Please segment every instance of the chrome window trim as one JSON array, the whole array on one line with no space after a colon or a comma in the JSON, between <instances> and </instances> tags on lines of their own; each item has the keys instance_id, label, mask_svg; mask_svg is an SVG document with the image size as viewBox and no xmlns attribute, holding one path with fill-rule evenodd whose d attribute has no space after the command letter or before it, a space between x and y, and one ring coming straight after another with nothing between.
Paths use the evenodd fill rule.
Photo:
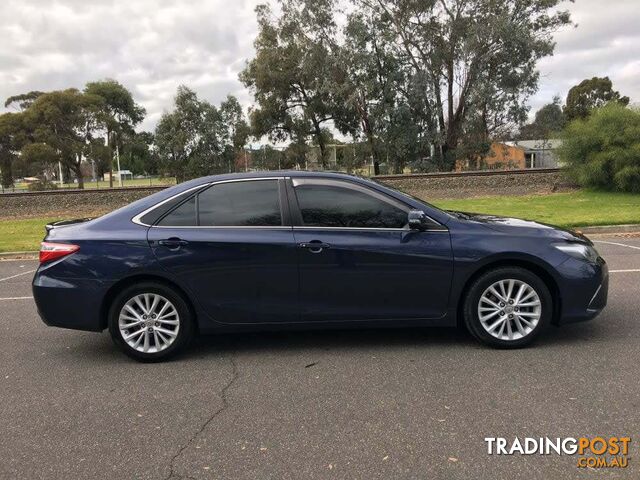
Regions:
<instances>
[{"instance_id":1,"label":"chrome window trim","mask_svg":"<svg viewBox=\"0 0 640 480\"><path fill-rule=\"evenodd\" d=\"M443 229L439 228L437 229L415 230L408 228L395 228L373 227L336 227L294 226L293 230L318 230L341 231L376 231L391 232L416 232L425 233L434 232L438 233L449 232L449 230L445 228Z\"/></svg>"},{"instance_id":2,"label":"chrome window trim","mask_svg":"<svg viewBox=\"0 0 640 480\"><path fill-rule=\"evenodd\" d=\"M293 226L164 226L154 225L150 228L167 229L220 229L224 230L235 229L248 229L271 230L292 230Z\"/></svg>"},{"instance_id":3,"label":"chrome window trim","mask_svg":"<svg viewBox=\"0 0 640 480\"><path fill-rule=\"evenodd\" d=\"M150 225L143 223L140 219L147 214L164 204L186 193L199 189L208 188L220 184L246 181L269 180L279 181L288 177L280 176L278 177L262 177L235 179L223 180L215 182L204 183L178 193L152 206L140 213L134 216L131 221L136 224L147 227L160 228L286 228L288 229L292 227L275 226L271 227L255 226L173 226L166 226Z\"/></svg>"}]
</instances>

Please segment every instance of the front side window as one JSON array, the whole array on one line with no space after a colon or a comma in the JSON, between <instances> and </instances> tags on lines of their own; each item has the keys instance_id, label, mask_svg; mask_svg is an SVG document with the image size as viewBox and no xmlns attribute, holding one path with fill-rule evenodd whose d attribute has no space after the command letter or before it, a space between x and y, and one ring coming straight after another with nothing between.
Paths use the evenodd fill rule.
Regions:
<instances>
[{"instance_id":1,"label":"front side window","mask_svg":"<svg viewBox=\"0 0 640 480\"><path fill-rule=\"evenodd\" d=\"M263 180L232 182L217 184L199 193L175 209L161 220L157 225L164 226L278 226L282 225L279 197L278 179L274 180Z\"/></svg>"},{"instance_id":2,"label":"front side window","mask_svg":"<svg viewBox=\"0 0 640 480\"><path fill-rule=\"evenodd\" d=\"M407 223L407 211L377 196L373 192L370 194L359 189L334 184L310 183L301 183L294 188L300 209L304 226L356 228L403 228Z\"/></svg>"}]
</instances>

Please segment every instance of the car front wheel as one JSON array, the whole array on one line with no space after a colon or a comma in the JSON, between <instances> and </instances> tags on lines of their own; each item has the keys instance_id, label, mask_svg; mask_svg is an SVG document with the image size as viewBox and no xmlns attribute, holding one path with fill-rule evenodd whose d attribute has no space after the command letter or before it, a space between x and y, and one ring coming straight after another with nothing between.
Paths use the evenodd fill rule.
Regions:
<instances>
[{"instance_id":1,"label":"car front wheel","mask_svg":"<svg viewBox=\"0 0 640 480\"><path fill-rule=\"evenodd\" d=\"M134 359L142 361L160 361L174 355L185 347L193 335L193 325L190 311L184 299L171 288L160 283L146 282L125 288L113 301L109 314L109 329L112 339L121 350Z\"/></svg>"},{"instance_id":2,"label":"car front wheel","mask_svg":"<svg viewBox=\"0 0 640 480\"><path fill-rule=\"evenodd\" d=\"M464 311L464 319L469 332L482 342L495 347L510 348L522 347L532 342L544 330L551 320L553 308L551 295L547 286L539 277L526 269L515 267L504 267L487 272L474 281L465 300Z\"/></svg>"}]
</instances>

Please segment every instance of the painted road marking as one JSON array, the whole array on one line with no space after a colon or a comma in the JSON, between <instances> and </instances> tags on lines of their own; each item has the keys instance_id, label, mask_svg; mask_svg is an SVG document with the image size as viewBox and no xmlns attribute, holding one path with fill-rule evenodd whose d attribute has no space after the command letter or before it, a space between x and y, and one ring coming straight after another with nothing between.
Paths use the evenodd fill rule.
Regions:
<instances>
[{"instance_id":1,"label":"painted road marking","mask_svg":"<svg viewBox=\"0 0 640 480\"><path fill-rule=\"evenodd\" d=\"M4 301L19 300L24 300L33 299L33 297L31 296L27 296L23 297L12 297L0 298L0 301Z\"/></svg>"},{"instance_id":2,"label":"painted road marking","mask_svg":"<svg viewBox=\"0 0 640 480\"><path fill-rule=\"evenodd\" d=\"M37 270L33 269L35 270L26 271L18 274L3 278L0 279L0 283L1 282L14 278L31 273L33 273Z\"/></svg>"},{"instance_id":3,"label":"painted road marking","mask_svg":"<svg viewBox=\"0 0 640 480\"><path fill-rule=\"evenodd\" d=\"M593 242L596 243L608 244L613 245L631 248L634 249L640 250L640 247L621 243L605 241L594 240Z\"/></svg>"},{"instance_id":4,"label":"painted road marking","mask_svg":"<svg viewBox=\"0 0 640 480\"><path fill-rule=\"evenodd\" d=\"M609 270L609 273L629 273L640 272L640 269L625 269L621 270Z\"/></svg>"}]
</instances>

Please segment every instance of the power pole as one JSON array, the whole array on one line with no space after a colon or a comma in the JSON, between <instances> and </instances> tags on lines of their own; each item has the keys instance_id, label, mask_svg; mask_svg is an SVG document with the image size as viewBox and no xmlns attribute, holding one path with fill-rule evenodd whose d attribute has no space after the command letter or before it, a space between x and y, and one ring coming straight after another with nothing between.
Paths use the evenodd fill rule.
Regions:
<instances>
[{"instance_id":1,"label":"power pole","mask_svg":"<svg viewBox=\"0 0 640 480\"><path fill-rule=\"evenodd\" d=\"M119 180L119 186L122 187L123 185L122 178L122 174L121 170L120 163L119 149L118 142L116 142L116 155L118 172Z\"/></svg>"},{"instance_id":2,"label":"power pole","mask_svg":"<svg viewBox=\"0 0 640 480\"><path fill-rule=\"evenodd\" d=\"M62 187L64 182L63 181L63 174L60 160L58 163L59 171L59 181L60 187Z\"/></svg>"}]
</instances>

